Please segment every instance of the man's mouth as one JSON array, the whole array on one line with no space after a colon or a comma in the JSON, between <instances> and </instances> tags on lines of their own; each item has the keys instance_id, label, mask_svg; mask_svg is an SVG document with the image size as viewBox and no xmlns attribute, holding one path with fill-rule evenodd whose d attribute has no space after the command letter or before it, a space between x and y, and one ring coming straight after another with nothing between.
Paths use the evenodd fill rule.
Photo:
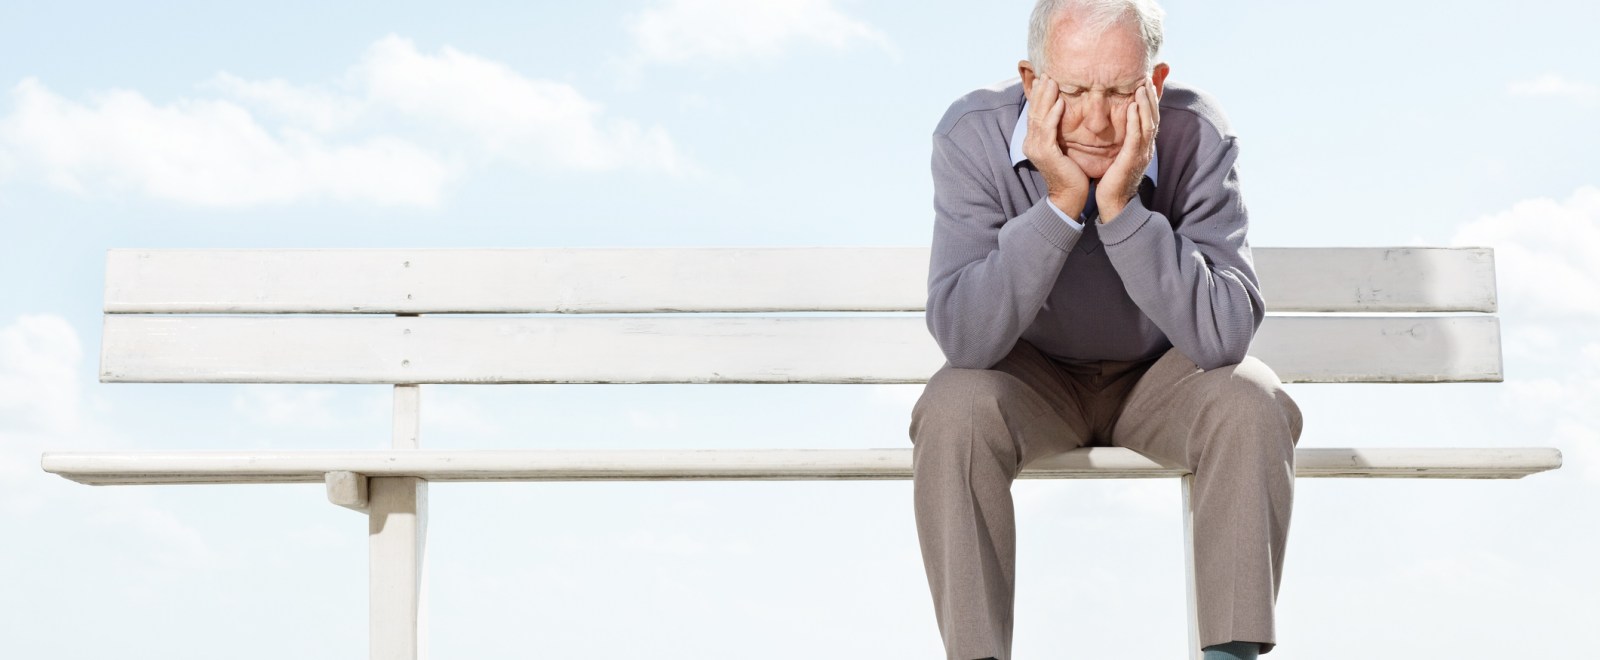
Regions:
<instances>
[{"instance_id":1,"label":"man's mouth","mask_svg":"<svg viewBox=\"0 0 1600 660\"><path fill-rule=\"evenodd\" d=\"M1067 148L1091 155L1108 155L1112 153L1116 145L1088 145L1077 143L1069 143Z\"/></svg>"}]
</instances>

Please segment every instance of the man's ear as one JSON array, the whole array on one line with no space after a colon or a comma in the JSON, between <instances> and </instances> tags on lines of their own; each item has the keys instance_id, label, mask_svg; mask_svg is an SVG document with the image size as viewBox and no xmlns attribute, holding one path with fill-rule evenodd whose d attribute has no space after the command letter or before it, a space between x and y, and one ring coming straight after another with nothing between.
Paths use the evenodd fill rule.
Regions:
<instances>
[{"instance_id":1,"label":"man's ear","mask_svg":"<svg viewBox=\"0 0 1600 660\"><path fill-rule=\"evenodd\" d=\"M1156 91L1158 98L1164 93L1164 82L1170 72L1170 68L1168 64L1164 63L1158 63L1154 68L1152 72L1151 79Z\"/></svg>"},{"instance_id":2,"label":"man's ear","mask_svg":"<svg viewBox=\"0 0 1600 660\"><path fill-rule=\"evenodd\" d=\"M1018 70L1022 80L1025 95L1031 94L1031 89L1034 82L1035 82L1036 76L1031 64L1028 60L1020 60L1018 64Z\"/></svg>"}]
</instances>

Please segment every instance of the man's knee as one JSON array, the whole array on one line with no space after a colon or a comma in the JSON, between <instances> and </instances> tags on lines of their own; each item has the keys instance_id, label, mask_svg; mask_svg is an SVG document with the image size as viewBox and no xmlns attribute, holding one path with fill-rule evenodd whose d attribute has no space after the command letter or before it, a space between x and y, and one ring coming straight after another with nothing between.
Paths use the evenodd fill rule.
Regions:
<instances>
[{"instance_id":1,"label":"man's knee","mask_svg":"<svg viewBox=\"0 0 1600 660\"><path fill-rule=\"evenodd\" d=\"M1213 383L1213 392L1208 405L1223 407L1227 412L1227 418L1242 422L1286 429L1290 446L1297 446L1302 428L1302 419L1299 407L1284 389L1280 380L1273 370L1257 358L1248 356L1238 364L1221 367L1207 372ZM1263 437L1265 441L1282 441L1276 437Z\"/></svg>"},{"instance_id":2,"label":"man's knee","mask_svg":"<svg viewBox=\"0 0 1600 660\"><path fill-rule=\"evenodd\" d=\"M1008 411L1019 403L1026 386L1014 376L999 370L953 368L948 366L933 374L913 409L910 431L911 439L919 452L933 449L954 450L964 453L974 448L972 443L985 443L990 452L1015 454L1009 426L1017 417Z\"/></svg>"}]
</instances>

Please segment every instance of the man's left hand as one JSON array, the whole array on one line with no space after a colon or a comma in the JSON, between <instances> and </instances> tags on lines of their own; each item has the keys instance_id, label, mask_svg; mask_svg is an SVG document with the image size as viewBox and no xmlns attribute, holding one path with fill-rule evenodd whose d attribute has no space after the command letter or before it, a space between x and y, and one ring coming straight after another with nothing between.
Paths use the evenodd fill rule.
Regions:
<instances>
[{"instance_id":1,"label":"man's left hand","mask_svg":"<svg viewBox=\"0 0 1600 660\"><path fill-rule=\"evenodd\" d=\"M1135 195L1155 152L1155 140L1159 122L1159 97L1155 90L1153 81L1147 78L1144 84L1135 93L1135 100L1127 107L1125 139L1117 156L1096 187L1096 200L1102 225L1116 218Z\"/></svg>"}]
</instances>

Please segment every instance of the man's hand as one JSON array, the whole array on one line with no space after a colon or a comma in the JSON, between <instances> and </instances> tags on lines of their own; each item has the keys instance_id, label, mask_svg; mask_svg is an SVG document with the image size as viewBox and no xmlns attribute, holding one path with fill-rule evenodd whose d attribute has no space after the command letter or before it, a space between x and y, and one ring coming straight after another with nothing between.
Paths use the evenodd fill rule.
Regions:
<instances>
[{"instance_id":1,"label":"man's hand","mask_svg":"<svg viewBox=\"0 0 1600 660\"><path fill-rule=\"evenodd\" d=\"M1152 80L1148 79L1136 92L1134 102L1128 105L1125 138L1118 155L1096 187L1096 200L1102 224L1116 218L1135 195L1155 152L1155 139L1159 124L1159 99Z\"/></svg>"},{"instance_id":2,"label":"man's hand","mask_svg":"<svg viewBox=\"0 0 1600 660\"><path fill-rule=\"evenodd\" d=\"M1065 112L1065 102L1060 95L1057 83L1041 75L1036 75L1029 93L1029 111L1027 135L1024 141L1023 151L1045 180L1050 201L1061 211L1074 218L1082 213L1088 198L1089 180L1080 167L1062 151L1059 141L1060 124Z\"/></svg>"}]
</instances>

